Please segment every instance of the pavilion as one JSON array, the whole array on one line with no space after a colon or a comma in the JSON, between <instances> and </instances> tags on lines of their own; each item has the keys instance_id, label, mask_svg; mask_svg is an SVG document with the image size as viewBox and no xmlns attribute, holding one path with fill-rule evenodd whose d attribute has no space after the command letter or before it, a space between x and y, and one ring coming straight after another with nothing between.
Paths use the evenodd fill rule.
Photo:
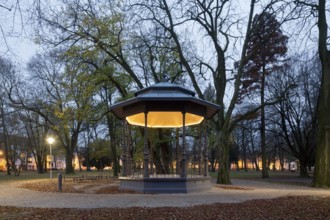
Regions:
<instances>
[{"instance_id":1,"label":"pavilion","mask_svg":"<svg viewBox=\"0 0 330 220\"><path fill-rule=\"evenodd\" d=\"M208 169L207 148L206 143L204 143L203 158L203 172L198 175L191 176L187 175L186 126L201 125L206 120L212 118L219 111L220 106L204 100L195 97L195 92L175 84L167 82L160 82L135 92L135 97L122 102L117 103L111 106L110 110L115 116L124 121L124 126L128 124L138 126L144 127L143 173L142 175L137 175L129 171L129 165L128 140L124 143L123 165L120 180L120 189L132 189L140 192L153 193L183 193L209 190L211 187L207 167ZM182 137L180 167L180 175L158 175L150 174L150 170L153 165L150 162L148 144L148 129L153 128L180 128L182 131Z\"/></svg>"}]
</instances>

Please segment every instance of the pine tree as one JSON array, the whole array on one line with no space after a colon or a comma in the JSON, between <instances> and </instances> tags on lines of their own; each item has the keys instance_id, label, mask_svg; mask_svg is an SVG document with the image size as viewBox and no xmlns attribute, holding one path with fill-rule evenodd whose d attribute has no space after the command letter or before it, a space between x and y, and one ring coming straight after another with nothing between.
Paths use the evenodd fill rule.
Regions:
<instances>
[{"instance_id":1,"label":"pine tree","mask_svg":"<svg viewBox=\"0 0 330 220\"><path fill-rule=\"evenodd\" d=\"M280 24L274 15L266 12L255 15L252 25L254 30L251 34L247 50L247 54L250 58L244 66L244 74L242 80L242 85L240 95L240 103L245 99L243 98L254 92L258 92L260 96L260 103L261 107L260 112L261 122L260 126L261 140L262 170L262 178L268 178L268 172L266 160L265 121L265 93L266 77L284 65L283 58L287 51L287 47L288 37L283 34L280 28Z\"/></svg>"}]
</instances>

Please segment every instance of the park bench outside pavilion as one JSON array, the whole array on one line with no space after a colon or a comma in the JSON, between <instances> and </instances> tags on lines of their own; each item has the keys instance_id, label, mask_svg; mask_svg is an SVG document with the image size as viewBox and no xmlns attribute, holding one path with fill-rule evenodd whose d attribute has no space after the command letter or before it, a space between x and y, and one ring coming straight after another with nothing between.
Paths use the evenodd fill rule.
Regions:
<instances>
[{"instance_id":1,"label":"park bench outside pavilion","mask_svg":"<svg viewBox=\"0 0 330 220\"><path fill-rule=\"evenodd\" d=\"M209 190L211 186L208 174L208 168L207 149L205 133L205 120L212 118L221 108L217 105L212 103L195 97L195 92L175 84L167 82L160 82L135 92L135 97L115 104L110 107L111 112L123 121L124 131L127 131L127 124L144 127L143 171L140 173L136 173L136 169L132 169L132 159L129 152L129 140L124 141L122 160L122 168L120 180L120 188L125 189L132 189L140 192L153 193L183 193ZM177 128L181 129L181 138L180 161L177 161L176 169L181 169L170 175L166 174L160 175L153 172L153 164L151 162L148 144L148 130L156 128ZM199 164L199 171L197 175L189 175L187 171L187 159L186 126L198 125L202 127L199 138L201 139L204 133L203 145L200 149L200 156L202 163Z\"/></svg>"}]
</instances>

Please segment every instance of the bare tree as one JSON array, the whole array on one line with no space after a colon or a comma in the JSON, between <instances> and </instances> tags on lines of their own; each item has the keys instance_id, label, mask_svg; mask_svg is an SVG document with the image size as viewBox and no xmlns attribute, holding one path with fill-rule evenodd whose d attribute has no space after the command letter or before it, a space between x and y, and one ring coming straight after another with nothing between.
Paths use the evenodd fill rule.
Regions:
<instances>
[{"instance_id":1,"label":"bare tree","mask_svg":"<svg viewBox=\"0 0 330 220\"><path fill-rule=\"evenodd\" d=\"M202 90L199 81L205 77L211 78L216 91L216 103L220 105L221 109L217 117L216 128L218 135L217 145L219 152L220 163L217 183L230 183L228 170L229 158L229 140L230 134L238 121L242 119L231 120L238 97L238 93L241 83L243 66L249 58L246 52L248 40L253 32L251 27L256 1L250 1L250 8L247 19L245 22L246 28L243 40L241 54L239 59L237 71L231 77L227 70L229 69L228 59L232 59L231 48L237 41L238 37L233 35L235 29L240 23L240 18L234 16L234 3L230 1L176 1L172 2L163 0L153 1L154 2L144 1L132 2L138 22L141 23L145 22L149 25L156 24L162 28L165 34L171 38L175 45L174 49L178 55L184 70L189 77L191 83L199 97L203 98ZM187 37L181 30L186 30L189 25L196 26L198 31L200 31L197 35L199 40L207 39L207 53L213 53L213 59L209 59L202 53L198 53L198 50L192 51L196 48L186 41ZM271 1L262 9L266 11L271 8L273 9L272 13L277 14L275 5L279 1ZM230 82L233 86L232 95L229 99L229 105L224 104L227 99L226 94ZM282 18L281 23L288 18ZM195 59L190 59L191 53Z\"/></svg>"},{"instance_id":2,"label":"bare tree","mask_svg":"<svg viewBox=\"0 0 330 220\"><path fill-rule=\"evenodd\" d=\"M318 59L309 59L308 56L292 57L289 66L278 73L276 79L272 85L274 87L270 90L276 93L277 92L282 92L281 88L290 86L292 88L285 94L286 98L274 106L276 110L280 117L275 117L273 123L277 124L281 129L280 135L284 140L289 149L292 153L300 162L300 176L305 177L310 176L308 175L307 166L313 165L315 157L317 121L317 101L319 93L320 79L321 71Z\"/></svg>"},{"instance_id":3,"label":"bare tree","mask_svg":"<svg viewBox=\"0 0 330 220\"><path fill-rule=\"evenodd\" d=\"M319 121L318 130L316 157L315 171L313 183L317 187L330 187L330 139L329 141L330 133L330 83L330 67L329 34L328 32L329 28L328 21L329 2L325 0L311 1L304 1L296 0L295 2L298 7L297 12L302 19L304 24L312 20L312 26L314 27L317 22L318 34L318 50L322 68L322 72L320 94L318 100L318 119Z\"/></svg>"},{"instance_id":4,"label":"bare tree","mask_svg":"<svg viewBox=\"0 0 330 220\"><path fill-rule=\"evenodd\" d=\"M280 28L280 24L277 20L275 16L265 11L263 14L257 14L254 18L253 23L254 31L251 35L248 46L247 53L250 54L250 59L246 64L244 74L242 80L243 87L242 91L246 93L256 90L260 91L260 116L261 118L260 123L262 159L262 178L269 178L268 171L266 153L266 133L265 104L265 100L267 77L283 65L284 65L282 60L287 51L287 45L288 37L284 35ZM260 44L264 45L261 48Z\"/></svg>"},{"instance_id":5,"label":"bare tree","mask_svg":"<svg viewBox=\"0 0 330 220\"><path fill-rule=\"evenodd\" d=\"M1 82L0 93L0 110L2 134L2 137L1 137L4 148L6 160L7 175L11 175L11 168L15 168L15 164L13 164L11 159L13 154L14 154L11 150L9 144L9 118L11 110L9 104L7 92L7 87L9 87L11 82L11 79L14 74L14 67L10 61L2 58L1 56L0 58L0 71L1 73L0 78Z\"/></svg>"},{"instance_id":6,"label":"bare tree","mask_svg":"<svg viewBox=\"0 0 330 220\"><path fill-rule=\"evenodd\" d=\"M41 174L45 172L46 167L43 165L45 165L47 149L45 141L49 128L49 126L47 126L47 122L38 114L36 112L25 110L20 110L20 117L26 131L29 146L32 154L36 163L37 168L37 172Z\"/></svg>"},{"instance_id":7,"label":"bare tree","mask_svg":"<svg viewBox=\"0 0 330 220\"><path fill-rule=\"evenodd\" d=\"M242 76L243 66L249 58L246 52L248 40L252 32L251 26L255 4L260 2L254 0L250 0L250 8L247 18L242 22L243 18L236 15L234 1L194 1L190 0L176 1L156 0L158 1L131 1L127 11L123 13L116 2L105 1L101 4L83 3L79 1L71 2L63 1L63 10L40 8L38 16L40 22L47 31L47 35L41 35L44 29L40 29L40 41L54 46L63 45L71 48L76 45L81 51L90 52L97 48L107 55L105 66L111 62L132 78L134 82L132 87L141 88L151 82L156 82L162 78L162 71L170 71L171 81L177 81L179 75L188 76L178 82L189 81L199 97L203 98L203 81L211 79L216 91L216 103L220 105L221 109L216 119L217 143L220 165L217 183L230 183L228 168L229 160L229 143L230 135L236 124L241 118L231 119L236 105ZM282 1L270 1L263 5L262 10L276 14L283 9L283 5L277 6ZM239 53L239 58L234 58L235 47L238 43L241 36L235 36L235 32L239 34L243 27L242 23L247 26L243 33L242 48ZM199 43L203 42L206 49L200 53L198 46L192 45L193 41L189 34L197 37ZM237 69L228 71L232 59L239 60ZM226 94L229 90L233 91L228 103ZM116 85L119 91L123 91L123 87L120 83ZM280 24L288 18L282 18ZM212 58L207 54L213 54ZM150 76L154 77L151 81Z\"/></svg>"},{"instance_id":8,"label":"bare tree","mask_svg":"<svg viewBox=\"0 0 330 220\"><path fill-rule=\"evenodd\" d=\"M318 109L318 115L319 123L317 145L316 163L316 167L314 179L314 185L320 187L330 187L330 121L330 59L329 42L329 38L328 31L329 27L327 23L326 10L326 0L319 0L318 11L318 18L319 40L319 54L322 66L322 71L321 86Z\"/></svg>"},{"instance_id":9,"label":"bare tree","mask_svg":"<svg viewBox=\"0 0 330 220\"><path fill-rule=\"evenodd\" d=\"M31 79L34 83L29 86L38 86L38 92L36 89L32 97L25 96L21 91L12 89L11 96L11 101L18 107L38 113L45 121L50 129L50 131L57 135L58 145L64 147L66 155L66 172L70 173L74 172L72 161L78 140L79 134L83 128L82 125L84 121L88 119L91 109L90 103L93 90L89 89L90 81L86 79L84 69L77 69L74 62L68 63L63 59L58 51L43 55L38 55L31 60L29 67L31 75ZM43 97L41 94L43 90Z\"/></svg>"}]
</instances>

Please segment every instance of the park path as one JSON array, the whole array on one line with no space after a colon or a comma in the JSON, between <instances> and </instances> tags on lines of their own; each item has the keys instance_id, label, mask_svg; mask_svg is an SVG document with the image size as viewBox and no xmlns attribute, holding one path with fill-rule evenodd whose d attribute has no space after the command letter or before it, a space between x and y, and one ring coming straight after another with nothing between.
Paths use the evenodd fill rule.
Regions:
<instances>
[{"instance_id":1,"label":"park path","mask_svg":"<svg viewBox=\"0 0 330 220\"><path fill-rule=\"evenodd\" d=\"M212 187L212 190L208 192L184 194L90 194L68 193L56 193L38 192L18 187L21 183L9 182L1 184L0 191L0 206L32 207L55 208L114 208L137 207L184 207L204 204L221 203L236 203L256 199L269 199L286 196L311 196L330 197L330 189L316 189L305 186L289 185L269 183L257 181L243 180L233 180L233 185L229 186Z\"/></svg>"}]
</instances>

